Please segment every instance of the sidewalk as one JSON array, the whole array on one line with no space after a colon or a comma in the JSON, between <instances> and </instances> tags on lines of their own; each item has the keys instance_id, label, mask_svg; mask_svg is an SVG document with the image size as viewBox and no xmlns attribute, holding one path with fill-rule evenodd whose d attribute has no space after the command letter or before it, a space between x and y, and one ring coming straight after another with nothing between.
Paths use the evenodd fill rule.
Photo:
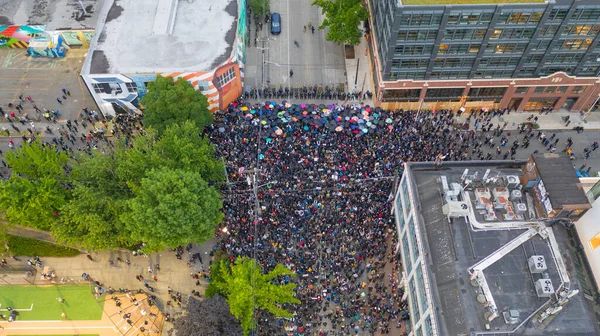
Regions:
<instances>
[{"instance_id":1,"label":"sidewalk","mask_svg":"<svg viewBox=\"0 0 600 336\"><path fill-rule=\"evenodd\" d=\"M538 118L539 130L573 130L574 127L582 127L586 130L600 130L600 113L596 112L590 113L590 115L584 118L578 113L559 111L555 111L547 114L520 112L512 112L501 117L495 117L491 119L494 126L508 122L506 129L509 130L516 130L522 122L531 122L526 119L533 115ZM464 123L470 114L469 112L466 112L456 119L460 123ZM569 126L565 126L564 118L568 116L571 122ZM473 127L474 120L472 117L470 126ZM473 116L477 116L480 114L476 114Z\"/></svg>"},{"instance_id":2,"label":"sidewalk","mask_svg":"<svg viewBox=\"0 0 600 336\"><path fill-rule=\"evenodd\" d=\"M347 83L346 92L363 92L370 91L375 95L370 64L370 59L368 53L368 41L363 36L359 45L354 46L355 59L350 59L346 58L345 60ZM373 99L358 100L366 105L373 106Z\"/></svg>"}]
</instances>

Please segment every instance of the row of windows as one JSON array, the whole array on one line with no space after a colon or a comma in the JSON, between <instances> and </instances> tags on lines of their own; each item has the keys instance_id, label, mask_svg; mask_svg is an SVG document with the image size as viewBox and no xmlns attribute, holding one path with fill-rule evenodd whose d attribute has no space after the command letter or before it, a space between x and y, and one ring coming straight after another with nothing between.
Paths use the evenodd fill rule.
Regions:
<instances>
[{"instance_id":1,"label":"row of windows","mask_svg":"<svg viewBox=\"0 0 600 336\"><path fill-rule=\"evenodd\" d=\"M520 53L524 52L527 46L527 43L507 43L491 44L491 43L486 45L485 50L486 53L502 54L507 53Z\"/></svg>"},{"instance_id":2,"label":"row of windows","mask_svg":"<svg viewBox=\"0 0 600 336\"><path fill-rule=\"evenodd\" d=\"M498 17L497 24L534 24L538 23L541 19L543 12L539 11L532 12L526 11L520 12L517 11L513 12L502 12Z\"/></svg>"},{"instance_id":3,"label":"row of windows","mask_svg":"<svg viewBox=\"0 0 600 336\"><path fill-rule=\"evenodd\" d=\"M436 25L440 25L443 16L442 14L424 13L422 14L405 14L401 15L400 20L400 26L415 26Z\"/></svg>"},{"instance_id":4,"label":"row of windows","mask_svg":"<svg viewBox=\"0 0 600 336\"><path fill-rule=\"evenodd\" d=\"M563 42L560 47L561 50L586 50L589 48L593 41L594 40L590 38L588 39L571 39L563 41Z\"/></svg>"},{"instance_id":5,"label":"row of windows","mask_svg":"<svg viewBox=\"0 0 600 336\"><path fill-rule=\"evenodd\" d=\"M461 57L459 58L435 58L433 66L435 68L454 68L467 67L469 68L473 66L476 58L465 58Z\"/></svg>"},{"instance_id":6,"label":"row of windows","mask_svg":"<svg viewBox=\"0 0 600 336\"><path fill-rule=\"evenodd\" d=\"M586 25L566 25L565 28L561 34L562 35L566 35L593 36L597 35L600 31L600 25L597 24L593 25L590 24Z\"/></svg>"},{"instance_id":7,"label":"row of windows","mask_svg":"<svg viewBox=\"0 0 600 336\"><path fill-rule=\"evenodd\" d=\"M408 225L409 233L411 237L412 241L412 254L413 262L417 263L417 259L418 259L420 254L417 242L417 239L415 225L412 216L409 218Z\"/></svg>"},{"instance_id":8,"label":"row of windows","mask_svg":"<svg viewBox=\"0 0 600 336\"><path fill-rule=\"evenodd\" d=\"M413 298L411 303L411 316L413 319L413 324L416 324L420 319L420 311L417 303L418 297L417 299L417 294L415 288L415 281L414 276L409 282L409 288L412 298Z\"/></svg>"},{"instance_id":9,"label":"row of windows","mask_svg":"<svg viewBox=\"0 0 600 336\"><path fill-rule=\"evenodd\" d=\"M556 54L550 55L546 58L545 62L546 64L559 63L579 63L585 54L581 53L565 53L563 54ZM536 55L539 56L543 56L541 55Z\"/></svg>"},{"instance_id":10,"label":"row of windows","mask_svg":"<svg viewBox=\"0 0 600 336\"><path fill-rule=\"evenodd\" d=\"M473 78L477 79L486 78L484 79L499 78L507 78L512 76L514 70L489 70L487 71L476 71L473 76Z\"/></svg>"},{"instance_id":11,"label":"row of windows","mask_svg":"<svg viewBox=\"0 0 600 336\"><path fill-rule=\"evenodd\" d=\"M416 80L425 79L425 72L417 72L415 71L403 72L392 71L389 75L389 79L392 80L411 79Z\"/></svg>"},{"instance_id":12,"label":"row of windows","mask_svg":"<svg viewBox=\"0 0 600 336\"><path fill-rule=\"evenodd\" d=\"M408 68L427 68L429 60L430 59L404 59L400 60L394 59L396 60L392 60L392 64L391 66L393 70L403 69Z\"/></svg>"},{"instance_id":13,"label":"row of windows","mask_svg":"<svg viewBox=\"0 0 600 336\"><path fill-rule=\"evenodd\" d=\"M422 310L425 312L428 308L428 303L427 296L425 290L425 286L423 274L420 266L416 269L416 273L415 276L418 282L419 298Z\"/></svg>"},{"instance_id":14,"label":"row of windows","mask_svg":"<svg viewBox=\"0 0 600 336\"><path fill-rule=\"evenodd\" d=\"M443 40L482 40L485 36L487 29L447 29L444 33Z\"/></svg>"},{"instance_id":15,"label":"row of windows","mask_svg":"<svg viewBox=\"0 0 600 336\"><path fill-rule=\"evenodd\" d=\"M466 79L470 76L470 71L432 71L430 77L430 79Z\"/></svg>"},{"instance_id":16,"label":"row of windows","mask_svg":"<svg viewBox=\"0 0 600 336\"><path fill-rule=\"evenodd\" d=\"M409 274L410 273L412 269L412 265L410 255L408 243L408 234L405 233L402 240L403 244L403 250L404 254L403 258L403 262L405 265L407 274Z\"/></svg>"},{"instance_id":17,"label":"row of windows","mask_svg":"<svg viewBox=\"0 0 600 336\"><path fill-rule=\"evenodd\" d=\"M438 30L402 30L398 32L398 41L430 41L435 40L438 32Z\"/></svg>"},{"instance_id":18,"label":"row of windows","mask_svg":"<svg viewBox=\"0 0 600 336\"><path fill-rule=\"evenodd\" d=\"M487 67L496 67L517 66L520 61L521 57L491 57L487 58L482 58L479 65L480 67L484 66Z\"/></svg>"},{"instance_id":19,"label":"row of windows","mask_svg":"<svg viewBox=\"0 0 600 336\"><path fill-rule=\"evenodd\" d=\"M600 20L600 7L596 6L591 7L587 8L583 6L579 6L581 7L574 10L572 16L571 14L570 20L595 21Z\"/></svg>"},{"instance_id":20,"label":"row of windows","mask_svg":"<svg viewBox=\"0 0 600 336\"><path fill-rule=\"evenodd\" d=\"M433 45L401 45L395 47L394 52L395 56L408 55L430 55L433 51Z\"/></svg>"},{"instance_id":21,"label":"row of windows","mask_svg":"<svg viewBox=\"0 0 600 336\"><path fill-rule=\"evenodd\" d=\"M550 13L548 17L548 20L553 21L563 21L566 16L568 12L568 8L553 8Z\"/></svg>"},{"instance_id":22,"label":"row of windows","mask_svg":"<svg viewBox=\"0 0 600 336\"><path fill-rule=\"evenodd\" d=\"M418 101L421 93L421 89L397 89L393 90L384 90L383 95L384 100L391 101ZM507 87L474 87L469 89L467 96L474 99L488 97L503 97L508 89ZM437 99L441 100L455 98L461 98L465 88L441 88L439 89L428 89L425 98ZM530 89L534 88L533 94L563 94L568 92L569 86L544 86L530 87L524 86L515 88L515 94L526 94ZM572 86L569 94L584 94L586 86ZM405 256L409 258L408 239L408 235L405 235L403 240ZM404 225L404 222L402 214L400 213L401 231ZM410 259L406 269L410 272ZM416 256L411 259L416 261ZM408 231L414 231L413 228Z\"/></svg>"},{"instance_id":23,"label":"row of windows","mask_svg":"<svg viewBox=\"0 0 600 336\"><path fill-rule=\"evenodd\" d=\"M479 44L440 44L439 51L438 49L438 54L475 54L479 52L480 46Z\"/></svg>"},{"instance_id":24,"label":"row of windows","mask_svg":"<svg viewBox=\"0 0 600 336\"><path fill-rule=\"evenodd\" d=\"M505 28L503 29L494 29L489 38L493 40L498 39L530 39L534 34L536 28Z\"/></svg>"},{"instance_id":25,"label":"row of windows","mask_svg":"<svg viewBox=\"0 0 600 336\"><path fill-rule=\"evenodd\" d=\"M400 89L396 90L384 90L382 99L385 101L387 100L396 101L415 101L419 99L421 93L421 89ZM402 231L404 222L402 215L399 215L400 219L400 225ZM400 199L400 197L397 198Z\"/></svg>"},{"instance_id":26,"label":"row of windows","mask_svg":"<svg viewBox=\"0 0 600 336\"><path fill-rule=\"evenodd\" d=\"M463 25L472 24L470 25L479 24L486 24L490 23L493 16L493 12L470 11L466 11L458 12L453 11L448 17L447 25L452 25L456 24Z\"/></svg>"}]
</instances>

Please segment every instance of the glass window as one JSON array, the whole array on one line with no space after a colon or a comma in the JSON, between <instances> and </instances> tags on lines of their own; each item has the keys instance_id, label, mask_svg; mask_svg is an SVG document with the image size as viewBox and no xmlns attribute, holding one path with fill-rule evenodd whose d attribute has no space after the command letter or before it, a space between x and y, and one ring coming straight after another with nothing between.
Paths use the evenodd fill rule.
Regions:
<instances>
[{"instance_id":1,"label":"glass window","mask_svg":"<svg viewBox=\"0 0 600 336\"><path fill-rule=\"evenodd\" d=\"M419 96L420 98L421 89L387 89L389 90L384 90L382 99L385 101L418 101Z\"/></svg>"},{"instance_id":2,"label":"glass window","mask_svg":"<svg viewBox=\"0 0 600 336\"><path fill-rule=\"evenodd\" d=\"M217 84L219 88L222 88L230 82L235 78L235 71L232 67L223 74L217 77Z\"/></svg>"},{"instance_id":3,"label":"glass window","mask_svg":"<svg viewBox=\"0 0 600 336\"><path fill-rule=\"evenodd\" d=\"M93 83L92 85L95 93L105 93L104 86L98 83Z\"/></svg>"},{"instance_id":4,"label":"glass window","mask_svg":"<svg viewBox=\"0 0 600 336\"><path fill-rule=\"evenodd\" d=\"M546 87L540 86L538 87L536 87L534 91L535 94L540 94L544 92L545 88Z\"/></svg>"},{"instance_id":5,"label":"glass window","mask_svg":"<svg viewBox=\"0 0 600 336\"><path fill-rule=\"evenodd\" d=\"M415 280L416 279L412 278L409 283L409 288L411 295L412 298L411 303L411 312L410 310L411 315L414 319L413 318L413 323L416 324L420 319L420 311L418 307L417 302L418 299L415 287Z\"/></svg>"},{"instance_id":6,"label":"glass window","mask_svg":"<svg viewBox=\"0 0 600 336\"><path fill-rule=\"evenodd\" d=\"M560 26L561 25L549 25L542 27L540 31L540 35L539 36L543 37L554 36L557 32Z\"/></svg>"},{"instance_id":7,"label":"glass window","mask_svg":"<svg viewBox=\"0 0 600 336\"><path fill-rule=\"evenodd\" d=\"M469 91L468 96L477 96L481 97L482 96L487 97L498 96L502 96L506 93L507 87L482 87L478 88L476 87L472 87Z\"/></svg>"},{"instance_id":8,"label":"glass window","mask_svg":"<svg viewBox=\"0 0 600 336\"><path fill-rule=\"evenodd\" d=\"M425 286L423 274L420 265L418 266L416 270L416 277L419 282L418 283L420 295L420 302L422 310L425 311L428 309L428 303L427 296L425 290Z\"/></svg>"},{"instance_id":9,"label":"glass window","mask_svg":"<svg viewBox=\"0 0 600 336\"><path fill-rule=\"evenodd\" d=\"M516 87L515 92L515 94L526 94L529 89L529 87Z\"/></svg>"},{"instance_id":10,"label":"glass window","mask_svg":"<svg viewBox=\"0 0 600 336\"><path fill-rule=\"evenodd\" d=\"M546 88L545 93L547 94L551 94L555 93L555 92L557 88L556 86L549 86L547 87Z\"/></svg>"},{"instance_id":11,"label":"glass window","mask_svg":"<svg viewBox=\"0 0 600 336\"><path fill-rule=\"evenodd\" d=\"M566 92L568 87L566 86L559 86L556 91L558 93L564 93Z\"/></svg>"},{"instance_id":12,"label":"glass window","mask_svg":"<svg viewBox=\"0 0 600 336\"><path fill-rule=\"evenodd\" d=\"M459 98L461 97L464 90L464 88L433 88L431 89L427 89L426 93L426 97L429 98Z\"/></svg>"},{"instance_id":13,"label":"glass window","mask_svg":"<svg viewBox=\"0 0 600 336\"><path fill-rule=\"evenodd\" d=\"M134 82L130 83L126 83L126 87L129 93L130 92L137 92L137 87L136 83L132 83Z\"/></svg>"},{"instance_id":14,"label":"glass window","mask_svg":"<svg viewBox=\"0 0 600 336\"><path fill-rule=\"evenodd\" d=\"M412 265L409 248L408 241L408 233L405 233L402 240L403 252L403 254L402 261L406 268L406 272L408 276L411 273L412 269Z\"/></svg>"},{"instance_id":15,"label":"glass window","mask_svg":"<svg viewBox=\"0 0 600 336\"><path fill-rule=\"evenodd\" d=\"M552 9L548 18L548 20L553 21L562 21L566 16L568 12L568 8L555 8L553 9Z\"/></svg>"},{"instance_id":16,"label":"glass window","mask_svg":"<svg viewBox=\"0 0 600 336\"><path fill-rule=\"evenodd\" d=\"M447 54L449 49L449 44L440 44L440 46L438 52L440 54Z\"/></svg>"},{"instance_id":17,"label":"glass window","mask_svg":"<svg viewBox=\"0 0 600 336\"><path fill-rule=\"evenodd\" d=\"M581 94L584 93L585 89L585 87L583 86L574 86L572 90L571 89L571 93L577 94Z\"/></svg>"},{"instance_id":18,"label":"glass window","mask_svg":"<svg viewBox=\"0 0 600 336\"><path fill-rule=\"evenodd\" d=\"M503 31L502 29L496 29L494 30L493 30L490 36L490 39L499 39Z\"/></svg>"}]
</instances>

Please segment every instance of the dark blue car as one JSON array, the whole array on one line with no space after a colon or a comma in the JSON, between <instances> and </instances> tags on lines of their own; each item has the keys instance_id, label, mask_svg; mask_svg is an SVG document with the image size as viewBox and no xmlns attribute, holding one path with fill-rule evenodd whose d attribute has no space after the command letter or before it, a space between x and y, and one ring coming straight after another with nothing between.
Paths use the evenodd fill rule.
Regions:
<instances>
[{"instance_id":1,"label":"dark blue car","mask_svg":"<svg viewBox=\"0 0 600 336\"><path fill-rule=\"evenodd\" d=\"M271 33L275 35L277 35L281 33L281 18L279 13L272 13L271 18Z\"/></svg>"}]
</instances>

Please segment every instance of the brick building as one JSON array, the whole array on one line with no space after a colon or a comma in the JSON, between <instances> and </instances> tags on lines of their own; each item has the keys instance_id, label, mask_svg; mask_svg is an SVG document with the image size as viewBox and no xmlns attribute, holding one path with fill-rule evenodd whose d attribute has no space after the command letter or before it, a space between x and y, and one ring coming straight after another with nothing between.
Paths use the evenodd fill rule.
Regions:
<instances>
[{"instance_id":1,"label":"brick building","mask_svg":"<svg viewBox=\"0 0 600 336\"><path fill-rule=\"evenodd\" d=\"M393 0L376 1L370 0L369 47L377 104L387 108L423 109L460 108L511 108L518 111L538 111L545 107L575 111L598 110L600 93L600 37L600 3L596 0L516 0L508 3L498 0L474 0L470 2L453 0Z\"/></svg>"}]
</instances>

